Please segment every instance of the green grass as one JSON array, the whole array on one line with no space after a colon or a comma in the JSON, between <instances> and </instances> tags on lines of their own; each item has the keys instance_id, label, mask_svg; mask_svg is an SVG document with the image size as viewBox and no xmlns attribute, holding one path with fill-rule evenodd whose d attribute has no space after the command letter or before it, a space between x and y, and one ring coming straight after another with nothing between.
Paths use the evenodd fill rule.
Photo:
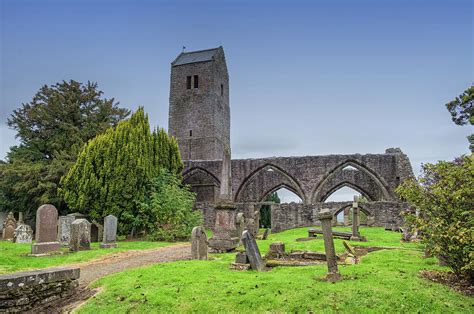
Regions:
<instances>
[{"instance_id":1,"label":"green grass","mask_svg":"<svg viewBox=\"0 0 474 314\"><path fill-rule=\"evenodd\" d=\"M83 251L72 253L65 249L61 249L62 254L43 256L39 257L27 256L31 251L31 244L12 243L8 241L0 241L0 274L44 268L89 261L93 260L108 254L132 250L141 250L161 247L172 244L164 242L150 242L146 241L128 242L118 242L119 247L111 249L99 249L99 243L92 243L91 250Z\"/></svg>"},{"instance_id":2,"label":"green grass","mask_svg":"<svg viewBox=\"0 0 474 314\"><path fill-rule=\"evenodd\" d=\"M188 261L160 264L129 270L102 278L96 282L93 286L103 286L104 290L79 309L79 313L120 313L131 312L135 313L176 312L242 312L302 312L391 313L395 312L412 313L470 312L474 306L473 299L461 295L441 285L427 281L418 277L418 272L422 269L447 269L438 266L434 258L423 259L421 250L414 244L400 244L400 234L385 231L381 228L362 228L362 234L368 237L369 242L363 243L353 242L354 245L377 246L389 246L397 249L391 250L383 250L370 253L363 258L360 265L338 266L345 280L333 284L319 280L326 274L327 269L325 265L319 265L304 267L279 267L263 273L252 271L232 271L229 266L236 254L215 254L213 260L205 261ZM258 241L262 253L266 252L270 243L274 241L284 241L288 250L304 249L323 252L323 239L305 242L295 242L296 238L307 236L307 227L271 235L267 241ZM336 240L336 250L342 252L342 241Z\"/></svg>"}]
</instances>

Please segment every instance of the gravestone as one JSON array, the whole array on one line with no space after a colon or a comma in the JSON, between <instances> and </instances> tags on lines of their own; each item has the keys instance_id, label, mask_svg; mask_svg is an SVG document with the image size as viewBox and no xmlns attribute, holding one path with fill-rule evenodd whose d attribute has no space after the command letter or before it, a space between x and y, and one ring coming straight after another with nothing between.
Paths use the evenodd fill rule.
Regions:
<instances>
[{"instance_id":1,"label":"gravestone","mask_svg":"<svg viewBox=\"0 0 474 314\"><path fill-rule=\"evenodd\" d=\"M285 255L285 244L282 242L275 242L270 244L269 249L267 256L269 257L276 258L280 258Z\"/></svg>"},{"instance_id":2,"label":"gravestone","mask_svg":"<svg viewBox=\"0 0 474 314\"><path fill-rule=\"evenodd\" d=\"M11 240L13 239L15 234L15 230L17 227L17 221L16 221L12 212L9 212L9 213L5 221L4 220L3 231L3 236L2 236L4 240Z\"/></svg>"},{"instance_id":3,"label":"gravestone","mask_svg":"<svg viewBox=\"0 0 474 314\"><path fill-rule=\"evenodd\" d=\"M236 254L235 263L240 264L249 264L249 261L246 253L244 252L237 252Z\"/></svg>"},{"instance_id":4,"label":"gravestone","mask_svg":"<svg viewBox=\"0 0 474 314\"><path fill-rule=\"evenodd\" d=\"M4 223L8 214L7 212L0 212L0 231L2 234L3 236L3 231Z\"/></svg>"},{"instance_id":5,"label":"gravestone","mask_svg":"<svg viewBox=\"0 0 474 314\"><path fill-rule=\"evenodd\" d=\"M33 233L33 232L32 228L28 225L24 224L20 224L15 230L15 234L14 241L16 243L32 243Z\"/></svg>"},{"instance_id":6,"label":"gravestone","mask_svg":"<svg viewBox=\"0 0 474 314\"><path fill-rule=\"evenodd\" d=\"M209 246L213 251L218 252L226 252L234 250L238 246L239 242L239 237L237 237L237 232L235 220L236 218L236 208L234 204L230 203L221 203L215 205L215 223L214 232L212 237L209 241Z\"/></svg>"},{"instance_id":7,"label":"gravestone","mask_svg":"<svg viewBox=\"0 0 474 314\"><path fill-rule=\"evenodd\" d=\"M97 222L95 221L94 220L91 224L91 242L99 242L103 237L103 226Z\"/></svg>"},{"instance_id":8,"label":"gravestone","mask_svg":"<svg viewBox=\"0 0 474 314\"><path fill-rule=\"evenodd\" d=\"M341 280L342 278L338 271L337 263L337 259L335 251L333 238L332 233L332 219L333 215L328 208L322 208L318 215L318 220L320 220L323 233L327 265L328 269L328 273L326 277L326 280L333 282Z\"/></svg>"},{"instance_id":9,"label":"gravestone","mask_svg":"<svg viewBox=\"0 0 474 314\"><path fill-rule=\"evenodd\" d=\"M252 235L247 229L243 231L241 239L246 251L246 254L250 264L251 268L257 271L264 271L265 267L265 263L262 258L258 247L254 237Z\"/></svg>"},{"instance_id":10,"label":"gravestone","mask_svg":"<svg viewBox=\"0 0 474 314\"><path fill-rule=\"evenodd\" d=\"M91 224L85 219L76 219L71 225L71 233L69 246L71 251L88 250L90 249L90 234Z\"/></svg>"},{"instance_id":11,"label":"gravestone","mask_svg":"<svg viewBox=\"0 0 474 314\"><path fill-rule=\"evenodd\" d=\"M109 215L104 218L104 223L103 240L100 246L102 248L115 248L118 246L116 242L117 228L117 219L114 215Z\"/></svg>"},{"instance_id":12,"label":"gravestone","mask_svg":"<svg viewBox=\"0 0 474 314\"><path fill-rule=\"evenodd\" d=\"M360 241L361 239L359 231L359 227L360 223L359 221L360 217L359 216L358 199L355 195L354 200L352 207L353 218L352 221L352 235L350 239L352 241Z\"/></svg>"},{"instance_id":13,"label":"gravestone","mask_svg":"<svg viewBox=\"0 0 474 314\"><path fill-rule=\"evenodd\" d=\"M68 215L66 216L59 216L58 223L58 240L62 245L67 246L69 245L71 229L71 225L75 218L76 217Z\"/></svg>"},{"instance_id":14,"label":"gravestone","mask_svg":"<svg viewBox=\"0 0 474 314\"><path fill-rule=\"evenodd\" d=\"M208 249L207 236L205 232L205 230L202 226L198 226L193 228L192 232L191 241L191 251L192 259L203 260L207 260L208 256Z\"/></svg>"},{"instance_id":15,"label":"gravestone","mask_svg":"<svg viewBox=\"0 0 474 314\"><path fill-rule=\"evenodd\" d=\"M245 229L245 221L244 214L242 213L238 213L236 216L236 227L237 231L236 232L239 237L243 234L242 233Z\"/></svg>"},{"instance_id":16,"label":"gravestone","mask_svg":"<svg viewBox=\"0 0 474 314\"><path fill-rule=\"evenodd\" d=\"M267 239L269 235L271 230L270 228L266 228L263 234L262 239L263 240L267 240Z\"/></svg>"},{"instance_id":17,"label":"gravestone","mask_svg":"<svg viewBox=\"0 0 474 314\"><path fill-rule=\"evenodd\" d=\"M32 254L42 254L58 250L60 248L60 244L57 240L57 224L58 214L57 210L52 204L46 204L39 207L36 214L36 243L32 245Z\"/></svg>"}]
</instances>

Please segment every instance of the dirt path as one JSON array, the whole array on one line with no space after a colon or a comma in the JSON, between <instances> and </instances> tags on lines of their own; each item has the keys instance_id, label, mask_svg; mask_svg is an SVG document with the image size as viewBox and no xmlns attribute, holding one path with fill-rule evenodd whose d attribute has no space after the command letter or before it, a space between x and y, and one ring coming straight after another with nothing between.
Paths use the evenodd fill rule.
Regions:
<instances>
[{"instance_id":1,"label":"dirt path","mask_svg":"<svg viewBox=\"0 0 474 314\"><path fill-rule=\"evenodd\" d=\"M41 312L54 313L69 313L78 307L90 298L100 291L100 289L89 289L89 284L98 279L113 273L119 272L128 269L148 265L167 262L190 259L191 255L191 246L187 243L154 249L144 250L135 250L116 253L112 255L107 255L98 260L82 263L70 265L63 265L66 267L80 267L80 272L79 287L77 293L72 297L62 300L58 303L51 304L44 308L37 309Z\"/></svg>"}]
</instances>

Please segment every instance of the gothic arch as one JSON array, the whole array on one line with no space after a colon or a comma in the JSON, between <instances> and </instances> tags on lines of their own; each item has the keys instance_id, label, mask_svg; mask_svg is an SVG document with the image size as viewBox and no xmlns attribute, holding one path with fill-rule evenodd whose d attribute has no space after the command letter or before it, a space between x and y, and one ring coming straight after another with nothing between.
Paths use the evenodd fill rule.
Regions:
<instances>
[{"instance_id":1,"label":"gothic arch","mask_svg":"<svg viewBox=\"0 0 474 314\"><path fill-rule=\"evenodd\" d=\"M196 202L215 202L216 198L218 194L220 185L220 181L217 177L207 170L203 168L199 167L194 167L187 170L183 173L183 184L187 184L191 186L191 191L196 192Z\"/></svg>"},{"instance_id":2,"label":"gothic arch","mask_svg":"<svg viewBox=\"0 0 474 314\"><path fill-rule=\"evenodd\" d=\"M258 201L263 202L266 197L272 193L282 188L285 188L290 191L297 195L302 201L303 199L302 195L299 194L300 192L296 190L292 187L284 183L281 184L265 192L261 199Z\"/></svg>"},{"instance_id":3,"label":"gothic arch","mask_svg":"<svg viewBox=\"0 0 474 314\"><path fill-rule=\"evenodd\" d=\"M234 199L237 202L253 201L257 202L262 200L267 195L273 191L277 190L282 187L284 187L296 194L304 201L304 193L298 181L284 170L276 165L268 163L257 168L244 179L236 191Z\"/></svg>"},{"instance_id":4,"label":"gothic arch","mask_svg":"<svg viewBox=\"0 0 474 314\"><path fill-rule=\"evenodd\" d=\"M369 192L358 186L351 183L351 182L344 181L340 183L333 187L323 195L322 194L321 202L325 202L332 194L338 190L343 187L349 187L353 189L363 195L367 200L372 201L374 200L373 194Z\"/></svg>"},{"instance_id":5,"label":"gothic arch","mask_svg":"<svg viewBox=\"0 0 474 314\"><path fill-rule=\"evenodd\" d=\"M363 194L366 194L372 200L389 200L392 198L383 179L375 172L359 162L354 160L346 160L327 173L323 180L318 184L311 194L311 198L312 202L320 202L328 196L328 191L335 191L345 183L347 185L350 183L352 188L359 191ZM348 182L346 173L366 177L359 180L352 180L355 182ZM348 166L352 166L358 170L342 170ZM337 176L340 176L346 179L338 179ZM368 190L374 190L369 193ZM331 182L332 179L336 182Z\"/></svg>"},{"instance_id":6,"label":"gothic arch","mask_svg":"<svg viewBox=\"0 0 474 314\"><path fill-rule=\"evenodd\" d=\"M341 213L343 211L348 208L351 208L352 204L348 204L340 208L333 213L333 217L334 215L335 217ZM359 204L358 209L362 212L367 216L373 216L373 213L365 208L364 207L363 205Z\"/></svg>"}]
</instances>

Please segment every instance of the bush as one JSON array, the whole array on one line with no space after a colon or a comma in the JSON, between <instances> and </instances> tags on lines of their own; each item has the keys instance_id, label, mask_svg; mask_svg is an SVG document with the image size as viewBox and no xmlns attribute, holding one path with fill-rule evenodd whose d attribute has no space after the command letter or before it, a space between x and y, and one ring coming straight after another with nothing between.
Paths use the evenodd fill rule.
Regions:
<instances>
[{"instance_id":1,"label":"bush","mask_svg":"<svg viewBox=\"0 0 474 314\"><path fill-rule=\"evenodd\" d=\"M194 227L202 224L202 215L200 211L194 211L193 207L195 199L195 194L191 192L187 186L181 186L179 178L163 169L154 181L150 194L145 202L141 204L142 212L147 213L152 217L152 222L149 226L149 236L150 240L170 241L185 240L189 238Z\"/></svg>"},{"instance_id":2,"label":"bush","mask_svg":"<svg viewBox=\"0 0 474 314\"><path fill-rule=\"evenodd\" d=\"M426 245L427 251L443 260L453 271L456 275L467 278L472 282L474 278L474 217L473 213L474 207L474 154L459 158L452 162L442 161L436 164L429 164L423 165L423 172L418 181L408 180L402 183L397 189L397 193L404 199L416 206L417 214L408 213L406 218L411 227L417 229L422 242Z\"/></svg>"}]
</instances>

